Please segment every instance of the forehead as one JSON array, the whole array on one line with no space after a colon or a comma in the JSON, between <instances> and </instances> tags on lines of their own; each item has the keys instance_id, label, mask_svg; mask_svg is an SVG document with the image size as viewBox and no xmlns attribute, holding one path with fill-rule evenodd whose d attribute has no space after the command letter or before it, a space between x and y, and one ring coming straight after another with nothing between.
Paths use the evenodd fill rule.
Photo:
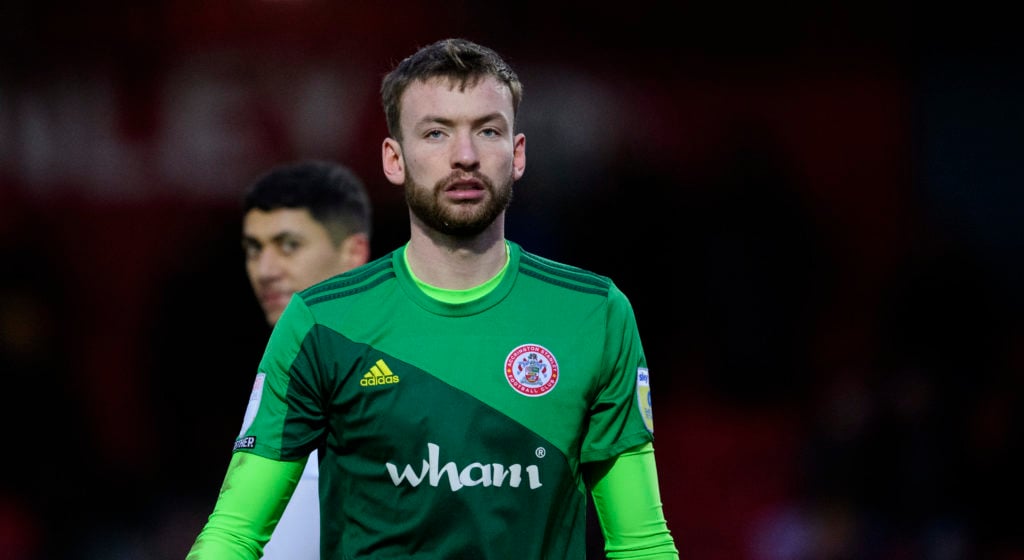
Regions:
<instances>
[{"instance_id":1,"label":"forehead","mask_svg":"<svg viewBox=\"0 0 1024 560\"><path fill-rule=\"evenodd\" d=\"M282 234L289 234L310 237L318 235L326 235L326 228L312 217L309 211L304 208L281 208L265 211L255 208L248 211L243 218L243 235L262 241L266 241Z\"/></svg>"},{"instance_id":2,"label":"forehead","mask_svg":"<svg viewBox=\"0 0 1024 560\"><path fill-rule=\"evenodd\" d=\"M412 81L402 95L401 104L403 119L414 123L426 118L462 116L472 117L483 114L502 113L511 123L513 116L513 103L511 91L505 83L492 76L485 76L475 81L471 80L464 83L460 80L442 76Z\"/></svg>"}]
</instances>

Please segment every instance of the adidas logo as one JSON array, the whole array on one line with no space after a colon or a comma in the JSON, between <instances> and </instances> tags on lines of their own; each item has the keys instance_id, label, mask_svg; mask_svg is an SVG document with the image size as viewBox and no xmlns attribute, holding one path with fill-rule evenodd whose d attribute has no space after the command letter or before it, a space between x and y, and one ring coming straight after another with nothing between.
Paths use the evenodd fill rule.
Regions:
<instances>
[{"instance_id":1,"label":"adidas logo","mask_svg":"<svg viewBox=\"0 0 1024 560\"><path fill-rule=\"evenodd\" d=\"M360 381L360 385L365 387L389 384L395 384L399 382L399 376L394 374L381 358L371 367L370 371L365 374Z\"/></svg>"}]
</instances>

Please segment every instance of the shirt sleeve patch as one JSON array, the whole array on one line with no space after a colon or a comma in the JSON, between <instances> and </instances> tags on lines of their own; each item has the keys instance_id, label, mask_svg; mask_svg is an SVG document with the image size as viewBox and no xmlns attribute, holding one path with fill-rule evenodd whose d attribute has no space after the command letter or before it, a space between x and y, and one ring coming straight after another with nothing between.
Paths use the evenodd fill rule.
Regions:
<instances>
[{"instance_id":1,"label":"shirt sleeve patch","mask_svg":"<svg viewBox=\"0 0 1024 560\"><path fill-rule=\"evenodd\" d=\"M653 414L651 402L649 375L648 369L640 366L637 370L637 393L638 403L646 428L649 432L653 433Z\"/></svg>"},{"instance_id":2,"label":"shirt sleeve patch","mask_svg":"<svg viewBox=\"0 0 1024 560\"><path fill-rule=\"evenodd\" d=\"M252 389L244 416L242 426L237 438L242 438L251 426L258 410L262 395L266 373L258 373L255 378Z\"/></svg>"}]
</instances>

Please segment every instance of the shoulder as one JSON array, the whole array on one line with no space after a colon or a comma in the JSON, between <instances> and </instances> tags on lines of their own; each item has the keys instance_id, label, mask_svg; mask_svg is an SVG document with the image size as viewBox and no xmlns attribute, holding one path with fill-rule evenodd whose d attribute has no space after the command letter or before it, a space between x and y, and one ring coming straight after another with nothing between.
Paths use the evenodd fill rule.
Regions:
<instances>
[{"instance_id":1,"label":"shoulder","mask_svg":"<svg viewBox=\"0 0 1024 560\"><path fill-rule=\"evenodd\" d=\"M519 273L530 277L542 282L558 286L570 290L607 297L610 293L616 291L614 284L610 278L579 267L552 260L529 252L516 245L512 245L514 250L519 252L518 265Z\"/></svg>"},{"instance_id":2,"label":"shoulder","mask_svg":"<svg viewBox=\"0 0 1024 560\"><path fill-rule=\"evenodd\" d=\"M395 278L395 273L392 254L389 253L364 265L324 280L297 293L307 307L311 307L324 302L347 298L357 294L365 293L382 284Z\"/></svg>"}]
</instances>

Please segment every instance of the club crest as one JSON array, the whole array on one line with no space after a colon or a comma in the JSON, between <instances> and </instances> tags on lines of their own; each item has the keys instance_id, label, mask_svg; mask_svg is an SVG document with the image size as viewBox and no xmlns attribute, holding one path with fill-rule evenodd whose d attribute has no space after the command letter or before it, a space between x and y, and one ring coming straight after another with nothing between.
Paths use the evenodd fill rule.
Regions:
<instances>
[{"instance_id":1,"label":"club crest","mask_svg":"<svg viewBox=\"0 0 1024 560\"><path fill-rule=\"evenodd\" d=\"M508 356L505 363L505 375L511 387L521 394L532 397L541 396L551 391L558 381L558 367L556 359L547 349L542 346L531 344L517 346Z\"/></svg>"}]
</instances>

